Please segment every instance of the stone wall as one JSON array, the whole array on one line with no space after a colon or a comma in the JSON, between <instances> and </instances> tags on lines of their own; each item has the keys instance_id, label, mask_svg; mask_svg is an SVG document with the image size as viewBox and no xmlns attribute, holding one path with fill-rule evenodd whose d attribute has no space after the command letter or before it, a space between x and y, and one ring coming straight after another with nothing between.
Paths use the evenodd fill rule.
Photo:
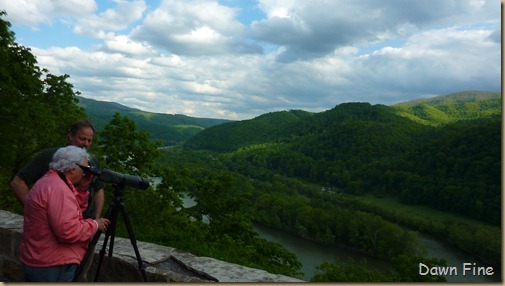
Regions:
<instances>
[{"instance_id":1,"label":"stone wall","mask_svg":"<svg viewBox=\"0 0 505 286\"><path fill-rule=\"evenodd\" d=\"M137 247L145 268L144 272L148 282L305 282L301 280L281 275L272 274L262 270L242 266L207 257L200 257L173 248L137 241ZM81 281L93 281L104 282L139 282L144 281L143 272L139 270L139 263L130 239L115 237L112 254L110 258L108 249L111 245L109 241L103 257L100 253L105 235L101 236L96 246L92 264L87 276ZM19 261L19 243L22 233L23 217L0 209L0 282L23 282L23 275ZM102 260L99 269L97 264ZM98 269L100 275L95 275Z\"/></svg>"}]
</instances>

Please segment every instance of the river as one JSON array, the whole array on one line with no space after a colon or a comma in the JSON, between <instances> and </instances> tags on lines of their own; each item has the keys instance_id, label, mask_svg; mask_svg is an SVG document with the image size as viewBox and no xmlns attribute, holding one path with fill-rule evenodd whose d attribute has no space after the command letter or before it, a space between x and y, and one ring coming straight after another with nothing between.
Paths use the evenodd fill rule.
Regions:
<instances>
[{"instance_id":1,"label":"river","mask_svg":"<svg viewBox=\"0 0 505 286\"><path fill-rule=\"evenodd\" d=\"M355 261L359 262L366 258L367 262L367 265L374 269L386 270L389 266L384 260L371 257L366 257L362 254L348 249L328 246L278 230L257 224L254 224L255 231L263 238L280 244L289 251L296 254L302 265L301 271L304 275L302 279L308 281L309 281L316 271L316 267L325 261L332 262L336 259L341 262Z\"/></svg>"},{"instance_id":2,"label":"river","mask_svg":"<svg viewBox=\"0 0 505 286\"><path fill-rule=\"evenodd\" d=\"M316 271L316 267L324 261L333 262L337 257L340 262L353 260L357 262L366 259L370 269L385 270L389 267L384 261L367 255L341 247L333 247L327 246L281 231L267 227L255 224L254 228L259 235L268 240L279 243L292 253L296 254L303 265L302 270L304 274L303 279L309 281ZM458 268L458 275L444 276L448 282L460 282L483 283L501 282L501 269L495 269L493 276L486 276L462 275L463 269L463 263L476 263L477 266L487 266L479 260L452 247L425 235L421 235L419 242L426 246L428 258L445 258L448 267L453 266Z\"/></svg>"},{"instance_id":3,"label":"river","mask_svg":"<svg viewBox=\"0 0 505 286\"><path fill-rule=\"evenodd\" d=\"M280 244L289 251L295 254L302 264L303 280L309 281L316 272L316 267L325 261L332 262L337 258L340 262L354 261L359 262L365 258L370 269L385 270L389 267L388 263L382 260L342 247L332 247L320 244L310 240L275 229L256 224L253 227L260 237ZM487 266L479 260L454 248L426 235L420 235L420 241L426 248L427 252L426 256L429 258L445 259L448 267L457 267L459 275L445 276L448 282L492 283L501 282L501 269L494 269L494 275L487 276L481 275L462 275L463 267L463 263L476 263L477 266ZM189 207L195 204L193 200L187 196L184 197L184 206Z\"/></svg>"}]
</instances>

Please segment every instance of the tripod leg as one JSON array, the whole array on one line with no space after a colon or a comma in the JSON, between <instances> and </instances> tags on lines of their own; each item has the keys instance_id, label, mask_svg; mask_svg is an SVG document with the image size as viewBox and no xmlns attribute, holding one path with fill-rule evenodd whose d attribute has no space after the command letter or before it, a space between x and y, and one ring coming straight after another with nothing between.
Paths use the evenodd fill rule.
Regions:
<instances>
[{"instance_id":1,"label":"tripod leg","mask_svg":"<svg viewBox=\"0 0 505 286\"><path fill-rule=\"evenodd\" d=\"M109 228L107 229L102 247L100 251L100 257L98 263L94 281L97 282L98 280L99 275L103 259L106 252L106 249L109 237L111 237L111 234L115 235L115 230L117 223L118 209L114 202L113 202L107 212L106 217L109 218L110 222ZM109 246L109 257L112 256L112 250ZM111 241L114 239L112 235Z\"/></svg>"},{"instance_id":2,"label":"tripod leg","mask_svg":"<svg viewBox=\"0 0 505 286\"><path fill-rule=\"evenodd\" d=\"M89 271L89 267L90 267L93 260L96 245L101 235L101 231L97 231L97 232L94 236L90 242L88 246L88 249L83 260L82 261L79 265L73 280L75 282L79 281L81 274L83 278L86 282L87 280L87 272ZM109 217L111 212L112 206L113 205L110 205L106 212L105 217Z\"/></svg>"},{"instance_id":3,"label":"tripod leg","mask_svg":"<svg viewBox=\"0 0 505 286\"><path fill-rule=\"evenodd\" d=\"M78 282L81 277L81 275L83 280L87 282L87 273L91 264L93 260L96 244L101 234L101 232L97 232L88 246L88 249L82 261L79 265L77 270L76 271L73 282Z\"/></svg>"},{"instance_id":4,"label":"tripod leg","mask_svg":"<svg viewBox=\"0 0 505 286\"><path fill-rule=\"evenodd\" d=\"M112 213L112 217L110 219L110 224L108 230L107 228L107 233L110 233L110 238L111 238L109 246L109 251L108 256L111 257L112 257L112 255L114 247L114 243L116 231L118 216L118 208L124 209L123 208L125 207L121 204L117 205L116 203L115 207L115 211Z\"/></svg>"},{"instance_id":5,"label":"tripod leg","mask_svg":"<svg viewBox=\"0 0 505 286\"><path fill-rule=\"evenodd\" d=\"M147 282L147 276L145 270L145 266L141 258L137 245L137 241L134 234L130 219L129 218L124 207L124 205L123 204L121 209L124 221L129 235L130 241L134 249L135 254L137 259L138 265L144 280L144 282Z\"/></svg>"},{"instance_id":6,"label":"tripod leg","mask_svg":"<svg viewBox=\"0 0 505 286\"><path fill-rule=\"evenodd\" d=\"M101 267L102 262L105 254L108 241L110 235L109 230L106 233L102 247L102 248L100 251L100 255L95 276L94 282L97 282L98 280L99 275Z\"/></svg>"}]
</instances>

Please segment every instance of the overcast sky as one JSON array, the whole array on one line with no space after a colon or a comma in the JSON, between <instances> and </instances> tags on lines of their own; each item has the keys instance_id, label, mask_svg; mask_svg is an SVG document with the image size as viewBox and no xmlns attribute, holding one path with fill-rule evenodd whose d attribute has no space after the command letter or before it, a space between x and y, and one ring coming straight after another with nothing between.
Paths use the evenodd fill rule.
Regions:
<instances>
[{"instance_id":1,"label":"overcast sky","mask_svg":"<svg viewBox=\"0 0 505 286\"><path fill-rule=\"evenodd\" d=\"M200 0L0 0L0 10L5 10L17 43L31 48L41 67L56 75L68 74L74 87L83 97L114 102L152 112L237 120L249 119L268 112L295 109L318 112L330 109L343 102L365 102L389 105L405 101L466 90L501 91L501 0Z\"/></svg>"}]
</instances>

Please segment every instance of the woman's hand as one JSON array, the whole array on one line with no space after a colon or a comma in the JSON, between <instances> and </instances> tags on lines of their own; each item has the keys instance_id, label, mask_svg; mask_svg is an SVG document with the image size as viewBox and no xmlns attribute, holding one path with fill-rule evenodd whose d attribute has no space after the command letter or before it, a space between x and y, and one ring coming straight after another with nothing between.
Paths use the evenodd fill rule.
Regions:
<instances>
[{"instance_id":1,"label":"woman's hand","mask_svg":"<svg viewBox=\"0 0 505 286\"><path fill-rule=\"evenodd\" d=\"M86 191L88 187L92 181L94 176L91 174L86 172L85 171L83 176L77 185L77 188L84 191L85 189Z\"/></svg>"},{"instance_id":2,"label":"woman's hand","mask_svg":"<svg viewBox=\"0 0 505 286\"><path fill-rule=\"evenodd\" d=\"M107 229L110 223L109 219L105 218L98 218L96 220L98 224L98 230L102 232L106 232Z\"/></svg>"}]
</instances>

